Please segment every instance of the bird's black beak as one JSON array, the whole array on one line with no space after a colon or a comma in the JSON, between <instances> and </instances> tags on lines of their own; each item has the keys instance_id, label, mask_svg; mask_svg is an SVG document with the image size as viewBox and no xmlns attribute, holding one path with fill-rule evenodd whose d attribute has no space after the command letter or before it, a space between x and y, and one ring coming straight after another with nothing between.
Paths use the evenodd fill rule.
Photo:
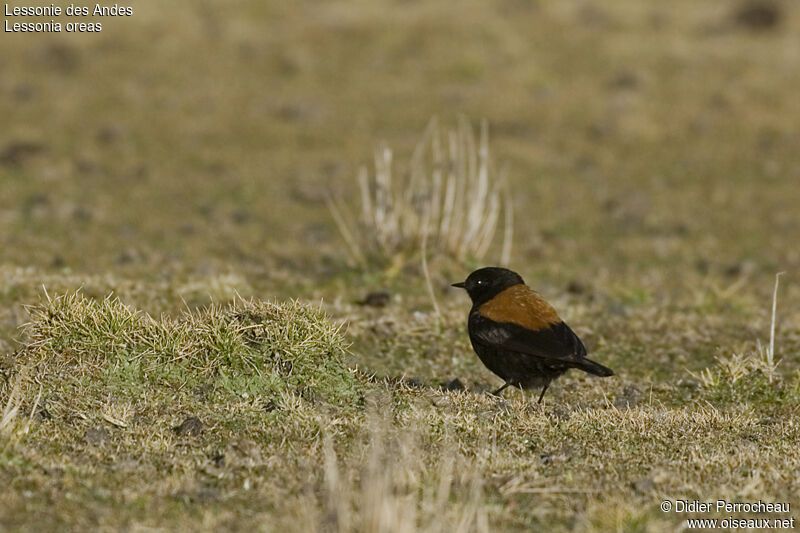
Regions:
<instances>
[{"instance_id":1,"label":"bird's black beak","mask_svg":"<svg viewBox=\"0 0 800 533\"><path fill-rule=\"evenodd\" d=\"M465 282L457 282L459 283L455 283L451 284L452 287L461 288L465 288Z\"/></svg>"}]
</instances>

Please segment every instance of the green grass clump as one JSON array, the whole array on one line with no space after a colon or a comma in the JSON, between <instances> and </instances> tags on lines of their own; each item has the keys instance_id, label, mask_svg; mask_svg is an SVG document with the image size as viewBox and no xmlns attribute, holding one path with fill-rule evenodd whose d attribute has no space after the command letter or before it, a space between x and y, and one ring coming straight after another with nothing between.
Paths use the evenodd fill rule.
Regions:
<instances>
[{"instance_id":1,"label":"green grass clump","mask_svg":"<svg viewBox=\"0 0 800 533\"><path fill-rule=\"evenodd\" d=\"M343 363L347 345L338 326L329 321L322 311L297 301L275 303L240 299L228 305L212 305L197 311L186 310L176 317L155 317L127 306L117 298L109 296L102 300L90 299L77 292L46 300L30 309L32 318L25 328L27 343L20 354L20 365L33 367L42 383L68 380L88 388L101 382L117 392L139 393L147 386L162 384L176 387L210 385L236 394L297 393L305 398L339 403L358 398L358 383L354 373Z\"/></svg>"}]
</instances>

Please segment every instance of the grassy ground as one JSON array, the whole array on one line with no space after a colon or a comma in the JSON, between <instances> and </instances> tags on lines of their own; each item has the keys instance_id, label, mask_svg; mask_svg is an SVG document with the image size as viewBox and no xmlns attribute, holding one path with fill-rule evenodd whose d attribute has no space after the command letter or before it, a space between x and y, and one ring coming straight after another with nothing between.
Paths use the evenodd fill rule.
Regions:
<instances>
[{"instance_id":1,"label":"grassy ground","mask_svg":"<svg viewBox=\"0 0 800 533\"><path fill-rule=\"evenodd\" d=\"M8 530L164 530L477 531L496 530L659 531L679 528L686 515L658 509L663 499L791 502L797 508L800 311L798 232L800 77L800 10L791 2L762 3L761 15L737 2L531 2L498 2L227 2L136 2L133 17L104 20L100 35L8 35L0 45L0 360L0 523ZM324 199L328 190L357 206L357 172L380 139L395 147L399 171L432 115L451 125L461 116L489 119L494 160L508 165L516 214L512 267L556 306L597 359L618 373L605 381L570 373L552 387L542 408L518 390L498 400L485 392L500 384L473 355L465 332L468 299L450 286L474 268L431 252L429 268L441 315L435 314L417 257L370 268L352 269ZM779 293L775 344L778 371L771 373L756 345L768 341L774 274L786 270ZM389 304L380 308L355 303L377 289L389 291ZM481 265L500 257L500 239Z\"/></svg>"}]
</instances>

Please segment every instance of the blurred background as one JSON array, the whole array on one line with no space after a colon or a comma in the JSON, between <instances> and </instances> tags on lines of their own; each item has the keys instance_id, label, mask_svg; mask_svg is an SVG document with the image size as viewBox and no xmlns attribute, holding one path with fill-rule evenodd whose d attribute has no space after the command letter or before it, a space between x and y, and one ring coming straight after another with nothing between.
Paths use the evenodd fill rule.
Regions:
<instances>
[{"instance_id":1,"label":"blurred background","mask_svg":"<svg viewBox=\"0 0 800 533\"><path fill-rule=\"evenodd\" d=\"M800 149L800 2L789 0L624 0L370 1L135 0L131 17L104 17L100 34L4 33L0 45L0 421L0 455L0 524L38 531L84 525L82 529L301 530L347 531L344 509L366 501L360 524L389 509L385 524L401 530L427 516L445 532L475 516L476 529L519 530L661 531L677 528L686 515L658 510L662 499L797 502L798 429L796 419L800 378ZM482 393L500 385L474 354L466 332L467 294L448 285L503 256L503 224L484 258L446 258L432 241L428 253L429 286L418 253L354 266L327 200L331 194L353 218L360 210L359 168L373 169L374 150L384 142L393 150L397 178L409 173L412 152L433 116L445 131L467 121L476 135L486 119L494 164L505 169L515 216L509 265L559 310L596 360L616 371L614 379L591 380L573 371L548 390L544 409L534 408L535 395L506 390L503 400ZM269 319L292 334L284 349L309 361L303 369L266 344L250 345L251 314L184 313L212 302L225 303L237 297L323 303L328 320ZM37 384L15 401L12 378L48 352L61 364L43 367L57 394ZM243 365L252 348L271 354L267 380ZM373 391L335 406L312 390L321 383L335 392ZM182 343L190 357L168 360L159 374L150 370ZM227 361L216 374L197 360L221 354ZM770 323L777 271L783 271L774 324ZM195 383L170 372L182 364L193 369ZM107 295L160 319L136 315ZM288 393L275 400L268 386L285 387ZM28 306L62 294L34 312ZM775 352L767 350L773 324Z\"/></svg>"},{"instance_id":2,"label":"blurred background","mask_svg":"<svg viewBox=\"0 0 800 533\"><path fill-rule=\"evenodd\" d=\"M764 295L769 293L773 271L797 268L800 98L800 24L797 3L766 0L653 3L575 1L425 2L404 0L329 2L135 2L132 17L103 17L99 34L6 34L0 46L0 226L0 263L44 273L111 273L130 280L233 273L255 286L265 283L271 293L312 293L347 270L341 240L323 200L329 189L357 204L357 169L370 162L377 142L385 139L405 161L432 116L453 125L459 116L488 120L494 161L508 166L517 215L512 264L540 279L591 280L682 290L709 275L734 278L744 273L764 273Z\"/></svg>"}]
</instances>

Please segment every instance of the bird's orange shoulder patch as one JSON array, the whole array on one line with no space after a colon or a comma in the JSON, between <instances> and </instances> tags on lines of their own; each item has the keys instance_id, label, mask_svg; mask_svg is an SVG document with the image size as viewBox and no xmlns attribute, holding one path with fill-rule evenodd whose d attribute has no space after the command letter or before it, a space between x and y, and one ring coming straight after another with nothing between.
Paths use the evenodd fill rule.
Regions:
<instances>
[{"instance_id":1,"label":"bird's orange shoulder patch","mask_svg":"<svg viewBox=\"0 0 800 533\"><path fill-rule=\"evenodd\" d=\"M496 322L514 323L532 330L541 330L561 321L555 309L537 293L524 284L517 284L506 289L479 307L479 312L485 317Z\"/></svg>"}]
</instances>

